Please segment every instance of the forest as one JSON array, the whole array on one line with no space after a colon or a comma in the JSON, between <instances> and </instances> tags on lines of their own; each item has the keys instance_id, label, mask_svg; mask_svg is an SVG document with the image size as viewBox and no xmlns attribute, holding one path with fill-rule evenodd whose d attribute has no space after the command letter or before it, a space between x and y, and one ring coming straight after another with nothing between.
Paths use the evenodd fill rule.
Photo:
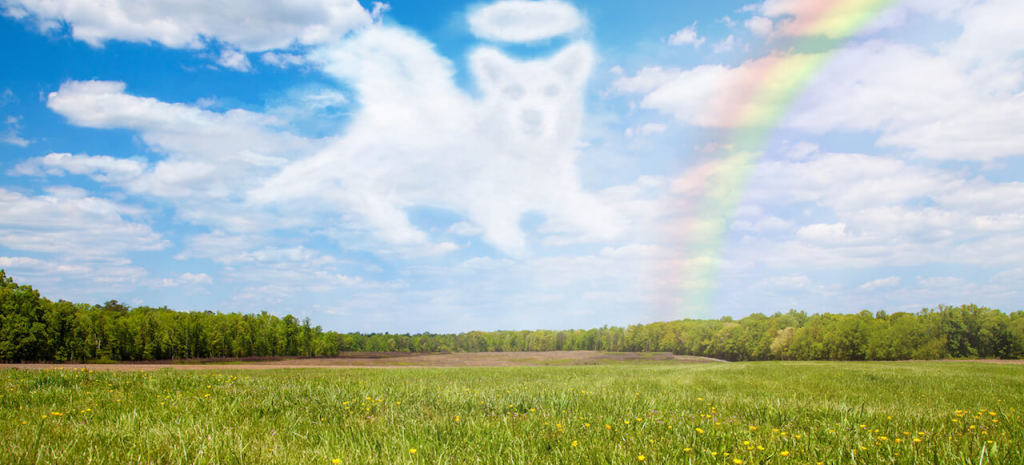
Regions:
<instances>
[{"instance_id":1,"label":"forest","mask_svg":"<svg viewBox=\"0 0 1024 465\"><path fill-rule=\"evenodd\" d=\"M263 311L257 314L208 312L179 312L163 307L129 307L113 299L101 305L48 300L29 285L19 285L0 269L0 361L13 362L70 361L136 361L189 359L219 357L273 357L282 356L327 357L354 351L391 352L455 352L584 350L662 352L711 357L734 361L761 360L889 360L967 358L1024 359L1024 310L1008 313L975 305L941 306L912 313L861 312L852 314L810 314L796 310L769 315L754 313L741 319L684 320L582 330L474 331L457 334L336 333L311 324L309 318L279 317Z\"/></svg>"}]
</instances>

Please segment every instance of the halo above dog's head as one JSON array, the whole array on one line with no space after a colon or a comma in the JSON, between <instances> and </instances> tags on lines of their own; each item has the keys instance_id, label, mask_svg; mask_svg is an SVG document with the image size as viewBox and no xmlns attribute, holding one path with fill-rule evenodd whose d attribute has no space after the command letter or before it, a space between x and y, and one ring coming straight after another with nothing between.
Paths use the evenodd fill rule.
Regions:
<instances>
[{"instance_id":1,"label":"halo above dog's head","mask_svg":"<svg viewBox=\"0 0 1024 465\"><path fill-rule=\"evenodd\" d=\"M482 39L500 42L527 43L551 38L571 33L581 28L585 22L584 18L574 6L558 0L542 0L538 1L520 0L504 0L477 9L469 13L468 20L471 32Z\"/></svg>"}]
</instances>

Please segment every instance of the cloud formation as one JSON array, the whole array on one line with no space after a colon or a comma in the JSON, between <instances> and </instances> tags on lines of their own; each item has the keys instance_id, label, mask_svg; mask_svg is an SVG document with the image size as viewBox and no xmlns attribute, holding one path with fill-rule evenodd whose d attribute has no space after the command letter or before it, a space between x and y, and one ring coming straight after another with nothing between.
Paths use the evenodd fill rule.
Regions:
<instances>
[{"instance_id":1,"label":"cloud formation","mask_svg":"<svg viewBox=\"0 0 1024 465\"><path fill-rule=\"evenodd\" d=\"M530 1L526 0L505 0L477 8L470 12L467 18L472 33L484 39L501 42L524 43L547 39L571 33L579 29L585 24L585 20L576 8L570 4L557 0Z\"/></svg>"},{"instance_id":2,"label":"cloud formation","mask_svg":"<svg viewBox=\"0 0 1024 465\"><path fill-rule=\"evenodd\" d=\"M696 21L693 24L675 32L668 37L666 41L669 45L677 46L686 45L693 45L694 48L698 48L706 41L706 37L699 36L696 30Z\"/></svg>"},{"instance_id":3,"label":"cloud formation","mask_svg":"<svg viewBox=\"0 0 1024 465\"><path fill-rule=\"evenodd\" d=\"M252 3L235 0L205 0L201 2L186 2L163 0L112 0L101 2L82 0L3 0L2 5L6 16L34 21L42 31L56 30L66 25L74 38L99 48L109 40L132 42L157 43L170 48L201 49L214 42L230 45L245 53L289 48L294 45L318 45L337 40L352 30L371 24L371 15L355 0L268 0Z\"/></svg>"},{"instance_id":4,"label":"cloud formation","mask_svg":"<svg viewBox=\"0 0 1024 465\"><path fill-rule=\"evenodd\" d=\"M271 204L300 201L316 203L333 209L368 228L385 241L404 246L430 246L428 236L410 223L404 210L417 205L456 211L482 230L484 239L505 253L518 256L526 251L526 237L519 224L523 215L534 210L548 216L542 228L548 235L576 237L580 240L607 239L616 236L622 223L613 212L582 191L575 163L583 110L583 92L595 57L589 43L575 42L548 58L523 61L511 58L495 48L479 48L470 55L470 68L483 97L476 100L455 86L450 62L434 52L432 44L404 30L380 27L369 29L341 45L323 50L317 57L326 73L354 86L360 106L344 134L314 156L289 164L276 176L250 193L253 201Z\"/></svg>"},{"instance_id":5,"label":"cloud formation","mask_svg":"<svg viewBox=\"0 0 1024 465\"><path fill-rule=\"evenodd\" d=\"M880 131L877 146L910 149L915 156L934 159L987 161L1024 154L1024 139L1017 127L1024 114L1024 62L1019 30L1002 19L1024 14L1021 2L998 1L983 2L964 10L957 17L965 31L947 46L936 50L916 45L873 39L825 53L775 53L735 65L702 65L687 70L648 66L612 82L610 92L640 97L638 106L672 116L681 123L708 128L728 128L775 125L814 133ZM813 77L790 107L789 84L817 70ZM809 5L802 2L766 2L762 7L770 12L787 11L786 4ZM939 14L947 9L936 10L911 4L921 14ZM775 121L778 108L786 108L787 119Z\"/></svg>"},{"instance_id":6,"label":"cloud formation","mask_svg":"<svg viewBox=\"0 0 1024 465\"><path fill-rule=\"evenodd\" d=\"M152 251L164 249L170 244L146 224L133 218L145 214L143 209L92 196L82 189L67 187L51 187L45 195L31 196L0 188L0 245L11 249L50 253L83 258L102 257L116 257L128 251Z\"/></svg>"}]
</instances>

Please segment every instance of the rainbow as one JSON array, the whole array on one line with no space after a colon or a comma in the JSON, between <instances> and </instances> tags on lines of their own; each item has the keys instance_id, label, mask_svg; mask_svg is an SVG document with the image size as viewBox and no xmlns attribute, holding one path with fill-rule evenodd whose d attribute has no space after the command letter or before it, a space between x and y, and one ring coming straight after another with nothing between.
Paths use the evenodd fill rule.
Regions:
<instances>
[{"instance_id":1,"label":"rainbow","mask_svg":"<svg viewBox=\"0 0 1024 465\"><path fill-rule=\"evenodd\" d=\"M695 225L685 233L683 254L675 265L682 269L680 280L673 283L677 296L671 305L673 318L708 318L713 313L720 269L727 240L728 227L743 196L751 172L774 133L804 89L831 59L839 48L837 44L852 38L898 0L798 0L786 9L795 19L782 23L785 35L801 38L791 46L792 50L810 50L822 47L822 40L832 45L827 52L766 57L760 60L757 79L738 89L730 89L740 96L718 114L719 126L731 128L716 152L715 162L705 169L707 177L701 202L698 207Z\"/></svg>"}]
</instances>

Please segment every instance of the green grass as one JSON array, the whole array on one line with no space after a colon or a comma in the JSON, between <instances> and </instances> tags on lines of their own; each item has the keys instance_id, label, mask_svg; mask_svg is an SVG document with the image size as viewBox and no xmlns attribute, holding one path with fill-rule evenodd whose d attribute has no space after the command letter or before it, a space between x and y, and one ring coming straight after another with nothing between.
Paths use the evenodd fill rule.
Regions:
<instances>
[{"instance_id":1,"label":"green grass","mask_svg":"<svg viewBox=\"0 0 1024 465\"><path fill-rule=\"evenodd\" d=\"M330 463L336 458L345 463L641 463L712 463L833 464L861 463L1024 464L1024 366L959 363L759 363L568 367L238 370L133 372L0 371L0 463Z\"/></svg>"}]
</instances>

